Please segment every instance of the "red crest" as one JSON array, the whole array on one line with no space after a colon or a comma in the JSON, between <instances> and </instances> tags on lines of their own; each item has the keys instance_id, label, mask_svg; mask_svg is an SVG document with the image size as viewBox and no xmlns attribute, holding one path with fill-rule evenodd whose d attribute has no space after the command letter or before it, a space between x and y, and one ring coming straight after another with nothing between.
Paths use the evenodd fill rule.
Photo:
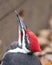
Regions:
<instances>
[{"instance_id":1,"label":"red crest","mask_svg":"<svg viewBox=\"0 0 52 65\"><path fill-rule=\"evenodd\" d=\"M29 49L33 52L40 52L41 51L39 43L37 38L35 34L31 31L27 29L26 28L26 32L29 38L30 44L30 48Z\"/></svg>"}]
</instances>

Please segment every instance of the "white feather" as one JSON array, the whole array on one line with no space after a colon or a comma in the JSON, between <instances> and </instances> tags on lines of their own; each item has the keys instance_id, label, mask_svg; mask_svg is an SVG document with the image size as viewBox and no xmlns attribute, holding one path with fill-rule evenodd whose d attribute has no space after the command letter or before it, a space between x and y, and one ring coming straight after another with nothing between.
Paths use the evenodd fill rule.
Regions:
<instances>
[{"instance_id":1,"label":"white feather","mask_svg":"<svg viewBox=\"0 0 52 65\"><path fill-rule=\"evenodd\" d=\"M19 27L19 39L18 40L19 44L18 42L19 46L23 45L21 43L21 37L20 26Z\"/></svg>"}]
</instances>

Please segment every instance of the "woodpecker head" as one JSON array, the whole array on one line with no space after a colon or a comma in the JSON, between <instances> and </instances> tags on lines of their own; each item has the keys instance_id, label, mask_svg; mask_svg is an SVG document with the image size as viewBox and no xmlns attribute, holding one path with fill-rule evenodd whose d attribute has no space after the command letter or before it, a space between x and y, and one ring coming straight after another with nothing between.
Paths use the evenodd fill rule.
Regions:
<instances>
[{"instance_id":1,"label":"woodpecker head","mask_svg":"<svg viewBox=\"0 0 52 65\"><path fill-rule=\"evenodd\" d=\"M20 24L20 32L22 32L18 35L20 35L19 40L20 38L22 42L21 46L22 44L22 48L23 47L26 49L30 50L32 52L40 52L41 51L40 46L37 39L36 35L31 31L27 29L26 28L25 24L23 22L20 17L18 13L17 12L17 17Z\"/></svg>"}]
</instances>

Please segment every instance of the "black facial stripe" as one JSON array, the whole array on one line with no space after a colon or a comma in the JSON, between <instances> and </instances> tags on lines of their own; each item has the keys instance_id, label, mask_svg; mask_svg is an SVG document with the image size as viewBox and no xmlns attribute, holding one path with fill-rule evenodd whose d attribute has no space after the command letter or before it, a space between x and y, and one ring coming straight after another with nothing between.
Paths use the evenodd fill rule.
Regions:
<instances>
[{"instance_id":1,"label":"black facial stripe","mask_svg":"<svg viewBox=\"0 0 52 65\"><path fill-rule=\"evenodd\" d=\"M27 34L25 34L25 41L26 45L25 45L28 50L29 48L29 44L28 40L29 42Z\"/></svg>"}]
</instances>

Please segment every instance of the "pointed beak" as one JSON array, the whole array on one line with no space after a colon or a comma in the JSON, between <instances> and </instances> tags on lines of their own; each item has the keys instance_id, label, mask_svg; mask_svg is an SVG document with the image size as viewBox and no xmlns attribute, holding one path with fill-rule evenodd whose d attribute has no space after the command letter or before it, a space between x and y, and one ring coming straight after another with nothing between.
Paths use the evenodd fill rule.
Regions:
<instances>
[{"instance_id":1,"label":"pointed beak","mask_svg":"<svg viewBox=\"0 0 52 65\"><path fill-rule=\"evenodd\" d=\"M26 29L26 27L21 18L17 11L15 9L15 11L17 18L18 22L19 22L21 30L22 28L25 29Z\"/></svg>"}]
</instances>

